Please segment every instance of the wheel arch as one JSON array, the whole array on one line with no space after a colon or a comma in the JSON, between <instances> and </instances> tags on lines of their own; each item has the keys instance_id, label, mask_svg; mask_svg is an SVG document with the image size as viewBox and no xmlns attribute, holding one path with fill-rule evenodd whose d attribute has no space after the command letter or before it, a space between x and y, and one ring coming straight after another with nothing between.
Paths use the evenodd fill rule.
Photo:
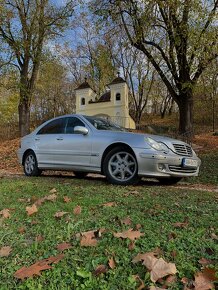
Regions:
<instances>
[{"instance_id":1,"label":"wheel arch","mask_svg":"<svg viewBox=\"0 0 218 290\"><path fill-rule=\"evenodd\" d=\"M103 169L103 165L105 158L110 151L115 148L121 146L125 149L125 148L132 153L135 158L137 163L138 163L137 160L136 155L132 148L127 144L123 142L118 142L111 144L104 150L101 161L101 170L102 174L104 174Z\"/></svg>"},{"instance_id":2,"label":"wheel arch","mask_svg":"<svg viewBox=\"0 0 218 290\"><path fill-rule=\"evenodd\" d=\"M27 154L31 152L33 152L35 156L35 153L34 150L29 148L29 149L26 150L23 155L22 160L22 165L24 165L24 161Z\"/></svg>"}]
</instances>

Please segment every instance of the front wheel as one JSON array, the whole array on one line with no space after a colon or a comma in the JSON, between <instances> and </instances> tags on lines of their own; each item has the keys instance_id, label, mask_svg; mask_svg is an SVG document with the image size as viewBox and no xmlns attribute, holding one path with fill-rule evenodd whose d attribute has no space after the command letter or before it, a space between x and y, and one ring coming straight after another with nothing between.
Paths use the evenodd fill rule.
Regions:
<instances>
[{"instance_id":1,"label":"front wheel","mask_svg":"<svg viewBox=\"0 0 218 290\"><path fill-rule=\"evenodd\" d=\"M39 176L42 172L38 167L38 165L36 157L33 151L29 151L25 156L24 159L23 167L24 165L24 172L26 176Z\"/></svg>"},{"instance_id":2,"label":"front wheel","mask_svg":"<svg viewBox=\"0 0 218 290\"><path fill-rule=\"evenodd\" d=\"M179 182L182 178L183 177L171 177L167 178L158 178L159 182L163 185L173 185Z\"/></svg>"},{"instance_id":3,"label":"front wheel","mask_svg":"<svg viewBox=\"0 0 218 290\"><path fill-rule=\"evenodd\" d=\"M103 163L103 170L109 182L113 184L122 185L127 185L136 183L138 180L138 168L136 159L133 153L127 148L119 147L117 147L113 149L107 154L105 159Z\"/></svg>"}]
</instances>

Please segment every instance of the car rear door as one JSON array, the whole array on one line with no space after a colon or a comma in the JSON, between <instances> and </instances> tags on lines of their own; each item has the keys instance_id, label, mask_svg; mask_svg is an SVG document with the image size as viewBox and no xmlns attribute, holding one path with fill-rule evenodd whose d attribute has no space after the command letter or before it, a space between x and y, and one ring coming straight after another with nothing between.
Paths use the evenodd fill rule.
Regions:
<instances>
[{"instance_id":1,"label":"car rear door","mask_svg":"<svg viewBox=\"0 0 218 290\"><path fill-rule=\"evenodd\" d=\"M65 167L70 167L78 170L83 167L89 167L91 158L92 150L92 133L90 127L87 135L80 134L74 132L74 128L77 126L87 127L87 125L77 117L73 116L71 117L67 117L65 130L65 134L63 134L63 138L59 141L60 147L60 155L61 161L67 166Z\"/></svg>"},{"instance_id":2,"label":"car rear door","mask_svg":"<svg viewBox=\"0 0 218 290\"><path fill-rule=\"evenodd\" d=\"M64 117L65 118L58 118L51 121L41 128L35 136L35 145L36 149L35 151L37 158L39 167L50 168L56 168L61 162L62 149L60 143L63 139L64 134L66 125L66 120L68 120Z\"/></svg>"}]
</instances>

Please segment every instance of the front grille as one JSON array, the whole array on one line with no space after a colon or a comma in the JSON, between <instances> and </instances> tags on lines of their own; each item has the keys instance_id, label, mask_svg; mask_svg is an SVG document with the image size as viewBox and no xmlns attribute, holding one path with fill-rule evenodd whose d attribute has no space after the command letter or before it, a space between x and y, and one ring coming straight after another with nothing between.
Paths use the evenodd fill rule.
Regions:
<instances>
[{"instance_id":1,"label":"front grille","mask_svg":"<svg viewBox=\"0 0 218 290\"><path fill-rule=\"evenodd\" d=\"M169 170L173 172L180 173L194 173L198 170L195 168L188 168L180 166L169 166Z\"/></svg>"},{"instance_id":2,"label":"front grille","mask_svg":"<svg viewBox=\"0 0 218 290\"><path fill-rule=\"evenodd\" d=\"M180 155L188 156L192 156L192 150L191 146L183 144L177 144L179 143L175 144L174 142L173 146L176 153Z\"/></svg>"}]
</instances>

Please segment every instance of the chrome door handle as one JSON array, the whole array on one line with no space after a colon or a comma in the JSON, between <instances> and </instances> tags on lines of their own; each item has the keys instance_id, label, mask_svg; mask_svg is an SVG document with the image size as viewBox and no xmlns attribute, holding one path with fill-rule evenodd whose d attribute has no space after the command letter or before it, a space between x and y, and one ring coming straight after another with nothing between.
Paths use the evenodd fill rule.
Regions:
<instances>
[{"instance_id":1,"label":"chrome door handle","mask_svg":"<svg viewBox=\"0 0 218 290\"><path fill-rule=\"evenodd\" d=\"M58 140L59 140L59 141L64 139L60 137L60 138L55 139Z\"/></svg>"},{"instance_id":2,"label":"chrome door handle","mask_svg":"<svg viewBox=\"0 0 218 290\"><path fill-rule=\"evenodd\" d=\"M35 138L35 141L39 141L40 140L39 136L38 138Z\"/></svg>"}]
</instances>

